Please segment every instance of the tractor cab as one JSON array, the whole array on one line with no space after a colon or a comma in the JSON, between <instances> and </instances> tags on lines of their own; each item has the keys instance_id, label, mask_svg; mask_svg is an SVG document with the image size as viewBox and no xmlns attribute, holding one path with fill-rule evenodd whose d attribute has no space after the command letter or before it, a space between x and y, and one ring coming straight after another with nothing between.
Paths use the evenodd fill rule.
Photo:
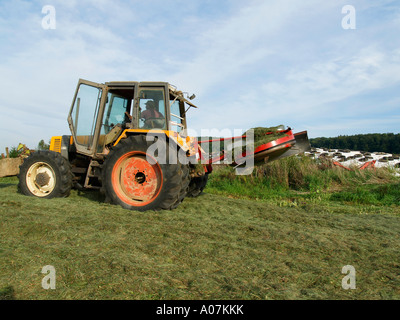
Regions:
<instances>
[{"instance_id":1,"label":"tractor cab","mask_svg":"<svg viewBox=\"0 0 400 320\"><path fill-rule=\"evenodd\" d=\"M154 129L179 133L183 133L187 127L185 114L188 108L195 106L185 98L182 92L165 82L108 82L104 84L100 84L80 79L76 91L70 111L68 121L77 153L91 157L107 153L107 146L115 142L125 130L145 132Z\"/></svg>"}]
</instances>

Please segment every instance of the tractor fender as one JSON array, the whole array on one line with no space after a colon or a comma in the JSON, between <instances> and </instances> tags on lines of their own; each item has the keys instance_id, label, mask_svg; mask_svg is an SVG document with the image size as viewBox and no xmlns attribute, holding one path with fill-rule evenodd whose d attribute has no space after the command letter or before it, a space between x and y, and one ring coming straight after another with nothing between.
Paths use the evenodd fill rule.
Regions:
<instances>
[{"instance_id":1,"label":"tractor fender","mask_svg":"<svg viewBox=\"0 0 400 320\"><path fill-rule=\"evenodd\" d=\"M158 130L152 130L130 129L126 129L117 140L114 144L114 147L121 142L121 140L125 139L131 136L135 136L142 135L146 136L146 141L152 141L152 137L157 137L158 139L162 138L161 144L165 141L166 145L172 150L176 151L179 155L180 160L183 164L187 164L196 160L195 154L191 155L189 150L190 148L185 141L176 134L177 133L172 131ZM157 148L155 145L153 150ZM148 148L152 148L152 145Z\"/></svg>"}]
</instances>

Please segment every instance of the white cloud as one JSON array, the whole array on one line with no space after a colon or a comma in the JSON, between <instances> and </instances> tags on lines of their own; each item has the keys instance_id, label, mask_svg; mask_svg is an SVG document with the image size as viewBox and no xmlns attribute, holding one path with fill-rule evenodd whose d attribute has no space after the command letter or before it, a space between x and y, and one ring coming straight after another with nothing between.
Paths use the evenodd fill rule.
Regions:
<instances>
[{"instance_id":1,"label":"white cloud","mask_svg":"<svg viewBox=\"0 0 400 320\"><path fill-rule=\"evenodd\" d=\"M302 129L299 124L306 125L316 119L325 117L327 121L340 121L339 115L351 113L354 117L354 112L344 100L376 90L392 86L400 81L398 58L398 48L393 50L381 45L379 38L365 40L365 34L360 38L353 34L345 34L340 29L330 37L311 39L316 35L310 34L310 40L303 34L306 44L315 50L308 50L308 57L301 57L306 53L291 50L292 44L284 41L279 42L265 30L253 30L253 36L264 39L270 49L262 53L258 59L239 59L240 55L244 53L246 46L232 49L232 53L223 56L210 43L210 49L195 59L190 67L200 71L201 77L192 79L187 73L183 73L189 79L181 83L194 83L193 87L202 88L201 93L210 96L205 100L206 112L198 111L200 120L194 120L196 127L217 127L223 125L230 127L270 126L282 123ZM265 76L252 70L255 79L238 78L246 72L246 68L253 68L255 63L261 69L266 69ZM229 43L229 36L223 47L230 51L236 42ZM285 31L286 25L277 23L276 28ZM230 76L238 81L236 87L231 86L233 81L229 81ZM244 19L241 15L237 20L232 18L233 23ZM283 20L295 18L288 14ZM217 31L215 36L225 38L219 34L223 31ZM220 90L226 90L227 94L220 94ZM330 50L321 52L318 47ZM358 117L367 116L359 112ZM324 7L321 11L333 9ZM213 70L217 76L210 76ZM332 109L333 102L337 102L336 106ZM281 52L277 53L275 48L279 48ZM230 23L225 29L230 30ZM258 12L263 13L260 6ZM246 30L247 23L242 29ZM341 40L336 43L333 39ZM279 67L274 66L278 61ZM358 127L352 127L356 131ZM358 40L353 42L354 37Z\"/></svg>"},{"instance_id":2,"label":"white cloud","mask_svg":"<svg viewBox=\"0 0 400 320\"><path fill-rule=\"evenodd\" d=\"M339 133L341 126L341 117L349 116L359 118L374 114L377 106L367 110L368 103L364 103L358 110L350 107L346 100L353 97L371 92L400 83L400 65L398 61L398 50L390 52L385 52L373 47L362 48L354 57L337 57L331 60L295 68L282 77L281 82L273 81L265 82L258 87L248 89L244 92L237 91L235 98L217 105L212 111L213 116L208 118L206 125L212 127L217 127L222 124L231 128L237 127L244 128L252 126L268 126L280 124L295 126L297 130L301 130L300 124L313 128L313 119L319 122L324 119L327 124L334 122ZM393 103L389 108L383 103L379 110L392 112L399 107ZM353 124L361 124L363 121L353 120ZM352 130L356 131L357 127L353 125Z\"/></svg>"},{"instance_id":3,"label":"white cloud","mask_svg":"<svg viewBox=\"0 0 400 320\"><path fill-rule=\"evenodd\" d=\"M341 130L338 115L356 117L349 101L359 100L357 104L362 105L365 94L382 90L389 96L382 99L382 110L393 113L396 106L395 93L387 89L399 83L400 42L397 35L399 6L392 1L354 1L358 24L356 30L344 31L341 27L341 8L347 1L250 1L246 2L234 1L202 1L165 3L161 1L142 2L136 1L53 1L57 11L57 30L45 30L41 28L41 6L49 3L44 0L36 2L16 1L0 4L0 50L2 57L0 64L0 112L1 147L17 144L23 134L17 135L14 130L22 124L32 126L22 142L35 146L40 139L49 139L51 135L65 134L69 133L66 118L78 78L101 82L116 80L154 80L169 81L183 90L196 93L199 109L189 111L189 124L196 130L203 128L247 128L262 125L286 124L301 130L308 127L322 132L324 125L315 126L314 120L336 122L337 131ZM351 118L352 126L363 123ZM365 117L376 113L371 109ZM381 119L391 118L384 114Z\"/></svg>"},{"instance_id":4,"label":"white cloud","mask_svg":"<svg viewBox=\"0 0 400 320\"><path fill-rule=\"evenodd\" d=\"M274 38L279 31L295 16L297 12L314 6L318 1L310 1L305 4L284 1L274 2L254 1L248 6L243 7L233 15L220 20L211 22L204 28L200 28L194 43L197 54L191 59L184 63L184 70L174 76L177 82L185 84L201 93L205 93L207 89L230 78L246 71L246 67L255 65L268 60L269 55L278 53L275 44L270 42L270 37Z\"/></svg>"}]
</instances>

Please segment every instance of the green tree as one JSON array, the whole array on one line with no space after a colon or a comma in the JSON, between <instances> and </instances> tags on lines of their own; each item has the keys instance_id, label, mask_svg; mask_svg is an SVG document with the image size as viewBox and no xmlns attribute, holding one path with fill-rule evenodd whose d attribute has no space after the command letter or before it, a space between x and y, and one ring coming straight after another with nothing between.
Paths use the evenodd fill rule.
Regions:
<instances>
[{"instance_id":1,"label":"green tree","mask_svg":"<svg viewBox=\"0 0 400 320\"><path fill-rule=\"evenodd\" d=\"M37 150L49 150L50 146L50 145L45 143L43 139L41 140L40 140L39 144L38 142Z\"/></svg>"},{"instance_id":2,"label":"green tree","mask_svg":"<svg viewBox=\"0 0 400 320\"><path fill-rule=\"evenodd\" d=\"M373 134L367 134L348 136L341 136L330 138L325 138L321 137L312 139L310 139L310 142L313 147L327 148L334 149L348 149L356 151L381 152L400 154L400 134L389 133L385 134L371 133Z\"/></svg>"},{"instance_id":3,"label":"green tree","mask_svg":"<svg viewBox=\"0 0 400 320\"><path fill-rule=\"evenodd\" d=\"M17 158L19 155L20 154L16 147L11 147L11 149L9 151L9 157L12 158Z\"/></svg>"}]
</instances>

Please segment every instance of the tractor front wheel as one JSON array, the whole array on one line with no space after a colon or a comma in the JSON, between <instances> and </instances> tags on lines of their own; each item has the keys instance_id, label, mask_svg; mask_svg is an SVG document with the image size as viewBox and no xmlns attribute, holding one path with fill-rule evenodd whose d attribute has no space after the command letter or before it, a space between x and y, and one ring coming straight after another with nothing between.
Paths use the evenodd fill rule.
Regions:
<instances>
[{"instance_id":1,"label":"tractor front wheel","mask_svg":"<svg viewBox=\"0 0 400 320\"><path fill-rule=\"evenodd\" d=\"M34 196L42 198L67 197L70 193L73 176L69 162L58 153L51 151L36 151L26 159L20 167L20 171L18 176L19 180L18 188L21 193L28 196Z\"/></svg>"}]
</instances>

